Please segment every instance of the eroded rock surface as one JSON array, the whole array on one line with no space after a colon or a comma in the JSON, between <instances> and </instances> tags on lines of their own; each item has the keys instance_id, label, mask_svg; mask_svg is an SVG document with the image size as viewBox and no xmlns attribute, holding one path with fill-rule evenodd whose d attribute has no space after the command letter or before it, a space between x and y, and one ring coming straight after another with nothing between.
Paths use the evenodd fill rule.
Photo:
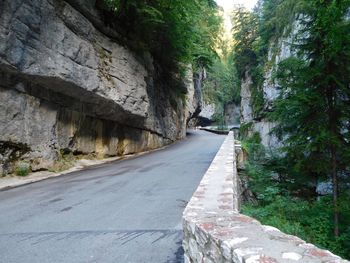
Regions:
<instances>
[{"instance_id":1,"label":"eroded rock surface","mask_svg":"<svg viewBox=\"0 0 350 263\"><path fill-rule=\"evenodd\" d=\"M281 143L277 137L271 133L271 132L276 125L276 123L270 121L265 115L273 110L273 103L279 95L280 91L280 86L273 77L273 72L278 69L278 64L283 60L291 56L293 53L291 46L293 35L297 33L293 31L289 37L279 39L277 46L271 45L268 56L268 65L273 65L267 68L264 74L264 81L262 87L262 96L264 101L260 113L254 112L252 92L253 86L253 82L249 72L246 72L246 76L242 79L241 90L241 124L246 125L249 136L257 132L261 137L262 143L267 149L273 149L281 147Z\"/></svg>"},{"instance_id":2,"label":"eroded rock surface","mask_svg":"<svg viewBox=\"0 0 350 263\"><path fill-rule=\"evenodd\" d=\"M185 136L187 120L197 111L200 99L194 89L192 76L184 83L190 91L185 101L169 92L169 87L157 70L156 64L149 54L136 55L126 47L117 43L118 34L105 25L94 0L85 1L75 0L35 0L31 1L13 0L0 1L0 164L2 172L11 172L14 163L19 160L30 162L33 170L48 168L54 162L58 160L63 151L85 154L118 155L148 150L160 147Z\"/></svg>"}]
</instances>

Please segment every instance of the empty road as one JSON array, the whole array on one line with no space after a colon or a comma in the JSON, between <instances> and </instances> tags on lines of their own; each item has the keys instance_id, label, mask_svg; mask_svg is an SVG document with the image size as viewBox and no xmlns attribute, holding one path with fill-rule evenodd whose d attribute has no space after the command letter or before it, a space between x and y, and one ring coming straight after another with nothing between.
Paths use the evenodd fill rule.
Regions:
<instances>
[{"instance_id":1,"label":"empty road","mask_svg":"<svg viewBox=\"0 0 350 263\"><path fill-rule=\"evenodd\" d=\"M181 219L183 210L222 143L226 137L196 130L185 139L165 149L148 154L107 164L28 185L0 192L0 263L20 262L25 263L51 263L55 262L66 263L75 262L130 263L178 263L183 261Z\"/></svg>"}]
</instances>

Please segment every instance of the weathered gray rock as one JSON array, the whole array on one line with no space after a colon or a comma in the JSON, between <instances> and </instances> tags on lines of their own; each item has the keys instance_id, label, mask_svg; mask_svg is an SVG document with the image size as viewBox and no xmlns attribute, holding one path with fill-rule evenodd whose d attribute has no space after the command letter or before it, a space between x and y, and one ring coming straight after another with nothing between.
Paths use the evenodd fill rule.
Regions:
<instances>
[{"instance_id":1,"label":"weathered gray rock","mask_svg":"<svg viewBox=\"0 0 350 263\"><path fill-rule=\"evenodd\" d=\"M248 71L245 77L242 81L241 92L241 124L250 124L249 135L256 132L259 133L262 140L262 144L269 149L275 149L281 147L281 143L279 139L271 133L272 129L277 125L264 117L266 113L272 111L273 102L276 100L280 93L280 84L273 78L273 74L278 68L278 64L285 59L286 59L293 55L296 51L293 49L292 44L302 25L296 20L292 26L291 30L288 35L286 34L275 42L271 44L268 55L268 60L266 70L265 68L264 81L262 86L263 98L264 98L263 113L259 116L254 116L253 112L251 95L252 84L253 84Z\"/></svg>"},{"instance_id":2,"label":"weathered gray rock","mask_svg":"<svg viewBox=\"0 0 350 263\"><path fill-rule=\"evenodd\" d=\"M33 170L49 168L65 152L102 155L119 155L154 149L184 137L186 133L186 122L200 110L200 95L191 78L183 84L190 89L185 101L173 95L159 72L156 72L156 64L149 54L136 56L133 52L117 43L118 33L105 25L94 0L35 0L31 1L13 0L2 0L0 4L0 162L2 172L11 172L16 161L24 160L30 163Z\"/></svg>"},{"instance_id":3,"label":"weathered gray rock","mask_svg":"<svg viewBox=\"0 0 350 263\"><path fill-rule=\"evenodd\" d=\"M264 108L268 111L271 110L272 105L274 100L279 96L280 92L279 83L273 79L273 72L278 69L278 64L282 61L292 56L295 52L292 46L292 44L296 35L300 29L301 26L297 19L292 26L292 29L289 35L282 37L278 39L277 43L272 44L269 50L268 55L268 64L273 65L266 69L264 78L263 89L264 102L265 102Z\"/></svg>"},{"instance_id":4,"label":"weathered gray rock","mask_svg":"<svg viewBox=\"0 0 350 263\"><path fill-rule=\"evenodd\" d=\"M198 120L203 117L201 115L204 110L205 110L205 106L202 101L202 85L206 78L207 77L206 72L204 68L193 74L189 75L189 80L193 80L187 82L187 85L189 93L188 94L188 98L193 98L191 102L187 100L187 105L189 114L187 116L187 126L193 128L199 125L200 121ZM192 69L187 72L192 73ZM193 85L188 85L188 83L193 83Z\"/></svg>"},{"instance_id":5,"label":"weathered gray rock","mask_svg":"<svg viewBox=\"0 0 350 263\"><path fill-rule=\"evenodd\" d=\"M253 83L251 77L247 71L245 78L241 80L241 94L240 92L241 98L241 124L250 123L253 121L253 113L252 102L251 87Z\"/></svg>"},{"instance_id":6,"label":"weathered gray rock","mask_svg":"<svg viewBox=\"0 0 350 263\"><path fill-rule=\"evenodd\" d=\"M231 103L227 103L224 108L224 114L225 112L224 118L225 124L230 126L231 125L238 125L240 122L240 106L232 102Z\"/></svg>"},{"instance_id":7,"label":"weathered gray rock","mask_svg":"<svg viewBox=\"0 0 350 263\"><path fill-rule=\"evenodd\" d=\"M252 102L252 97L251 92L252 86L252 82L251 78L247 72L246 79L242 80L241 93L241 125L247 125L248 129L248 137L257 132L260 135L262 144L268 149L273 149L278 148L281 144L277 137L271 134L272 129L276 126L276 124L264 118L254 118Z\"/></svg>"},{"instance_id":8,"label":"weathered gray rock","mask_svg":"<svg viewBox=\"0 0 350 263\"><path fill-rule=\"evenodd\" d=\"M190 96L188 97L193 98L194 98L192 101L192 113L191 118L195 118L199 115L202 110L203 106L202 99L202 85L205 80L207 77L205 69L204 68L193 74L193 80L192 80L194 88L194 92L193 95L189 94Z\"/></svg>"},{"instance_id":9,"label":"weathered gray rock","mask_svg":"<svg viewBox=\"0 0 350 263\"><path fill-rule=\"evenodd\" d=\"M204 104L201 112L199 115L200 117L205 118L209 120L213 120L213 119L215 112L215 105L213 104Z\"/></svg>"},{"instance_id":10,"label":"weathered gray rock","mask_svg":"<svg viewBox=\"0 0 350 263\"><path fill-rule=\"evenodd\" d=\"M61 156L61 150L66 151L84 154L94 153L103 156L108 156L128 154L158 148L172 141L149 131L127 127L112 121L101 119L93 118L80 112L71 110L15 90L0 88L0 101L5 103L0 103L0 118L5 125L0 125L1 142L4 142L0 149L8 155L2 158L2 163L15 161L20 158L30 162L33 170L43 169L51 166ZM11 171L10 167L7 168Z\"/></svg>"},{"instance_id":11,"label":"weathered gray rock","mask_svg":"<svg viewBox=\"0 0 350 263\"><path fill-rule=\"evenodd\" d=\"M137 119L145 118L149 107L149 101L145 79L148 75L147 71L136 59L133 54L96 30L88 20L64 1L18 1L3 1L1 10L0 31L0 51L1 55L0 66L2 70L30 80L49 89L89 103L93 103L96 116L110 118L111 114L116 121L124 121L131 116ZM107 111L102 105L108 102L112 107Z\"/></svg>"}]
</instances>

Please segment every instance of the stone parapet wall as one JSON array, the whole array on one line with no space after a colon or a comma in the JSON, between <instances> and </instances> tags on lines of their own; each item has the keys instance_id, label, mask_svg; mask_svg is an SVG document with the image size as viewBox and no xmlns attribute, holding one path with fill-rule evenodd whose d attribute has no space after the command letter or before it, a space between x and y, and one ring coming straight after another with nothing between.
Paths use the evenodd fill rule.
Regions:
<instances>
[{"instance_id":1,"label":"stone parapet wall","mask_svg":"<svg viewBox=\"0 0 350 263\"><path fill-rule=\"evenodd\" d=\"M288 235L273 227L261 225L257 220L239 213L239 198L234 139L232 131L230 132L205 175L185 210L183 215L184 247L186 263L227 263L282 262L348 262L326 250L322 250L313 245L309 244L297 237Z\"/></svg>"}]
</instances>

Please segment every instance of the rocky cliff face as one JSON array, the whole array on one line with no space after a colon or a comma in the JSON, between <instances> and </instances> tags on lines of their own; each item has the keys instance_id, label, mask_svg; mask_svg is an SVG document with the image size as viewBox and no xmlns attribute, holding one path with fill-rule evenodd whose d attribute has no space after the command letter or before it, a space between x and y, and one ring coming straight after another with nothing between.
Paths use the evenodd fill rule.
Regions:
<instances>
[{"instance_id":1,"label":"rocky cliff face","mask_svg":"<svg viewBox=\"0 0 350 263\"><path fill-rule=\"evenodd\" d=\"M202 96L202 84L206 77L206 73L204 69L201 70L197 73L195 73L190 69L189 68L186 83L187 81L187 88L188 94L186 103L188 110L189 114L187 117L187 124L190 128L195 126L196 119L199 115L203 109ZM191 119L193 121L190 123Z\"/></svg>"},{"instance_id":2,"label":"rocky cliff face","mask_svg":"<svg viewBox=\"0 0 350 263\"><path fill-rule=\"evenodd\" d=\"M276 124L270 121L265 117L266 113L271 111L273 102L279 96L279 85L272 77L274 72L281 61L291 56L293 52L291 45L294 36L297 32L300 24L296 23L292 27L293 29L289 36L280 39L276 44L272 45L269 51L267 65L273 65L266 67L262 89L264 102L262 112L255 115L252 104L252 87L253 83L249 72L247 72L245 77L242 81L241 90L241 124L246 126L249 136L255 132L259 133L262 140L262 144L268 149L272 149L277 148L281 145L278 139L270 133Z\"/></svg>"},{"instance_id":3,"label":"rocky cliff face","mask_svg":"<svg viewBox=\"0 0 350 263\"><path fill-rule=\"evenodd\" d=\"M13 0L0 1L0 168L0 172L10 172L19 159L30 163L33 170L47 169L65 153L93 154L104 156L121 155L148 150L160 147L185 136L187 120L200 108L200 99L194 89L192 73L184 83L190 90L185 100L172 95L150 55L146 54L137 56L127 48L117 43L118 34L104 24L103 20L95 6L95 1L67 0L35 0L31 1Z\"/></svg>"},{"instance_id":4,"label":"rocky cliff face","mask_svg":"<svg viewBox=\"0 0 350 263\"><path fill-rule=\"evenodd\" d=\"M229 126L234 125L238 125L240 122L240 106L233 102L229 102L231 103L227 103L224 108L224 123Z\"/></svg>"},{"instance_id":5,"label":"rocky cliff face","mask_svg":"<svg viewBox=\"0 0 350 263\"><path fill-rule=\"evenodd\" d=\"M255 133L259 134L261 138L261 143L268 149L273 149L279 146L280 144L277 138L270 134L275 125L275 123L268 121L265 117L259 118L255 118L252 103L252 94L251 89L253 84L249 73L247 73L245 79L242 80L241 91L241 118L240 120L241 124L241 128L245 131L247 136L251 136ZM273 86L266 86L266 90L269 91L276 88ZM267 100L266 94L264 92L264 98L266 107L268 105ZM268 110L265 106L264 111ZM266 79L265 82L269 80L270 79Z\"/></svg>"}]
</instances>

